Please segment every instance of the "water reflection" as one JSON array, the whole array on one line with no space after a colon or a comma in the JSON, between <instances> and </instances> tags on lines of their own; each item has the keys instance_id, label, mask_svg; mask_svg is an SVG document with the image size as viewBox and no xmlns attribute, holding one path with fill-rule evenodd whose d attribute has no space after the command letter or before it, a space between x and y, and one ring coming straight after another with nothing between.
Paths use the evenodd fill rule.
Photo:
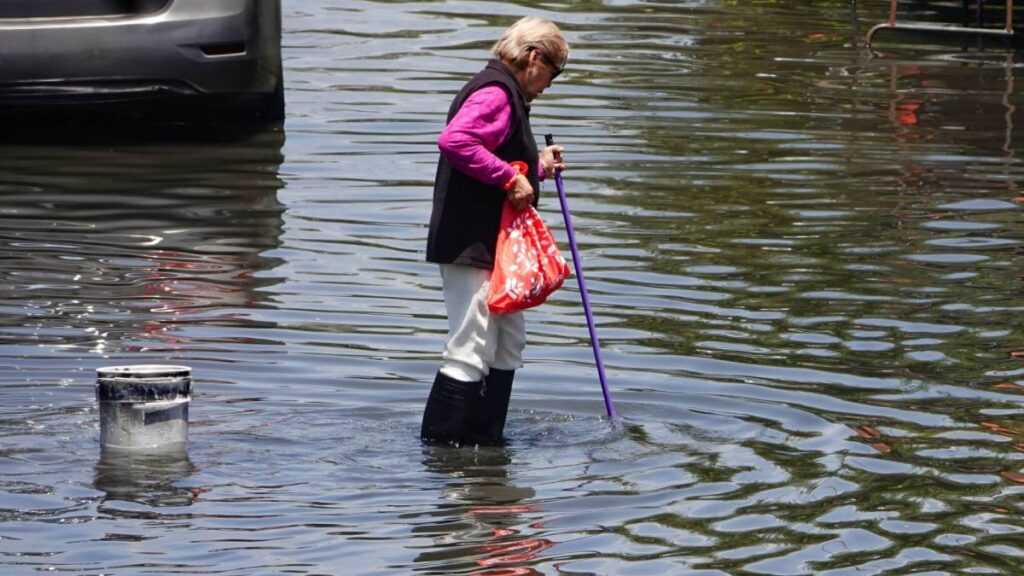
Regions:
<instances>
[{"instance_id":1,"label":"water reflection","mask_svg":"<svg viewBox=\"0 0 1024 576\"><path fill-rule=\"evenodd\" d=\"M186 339L179 328L190 323L235 325L238 308L260 307L266 296L262 289L279 281L262 273L275 267L278 261L263 254L280 244L283 210L276 193L283 185L278 173L282 159L283 131L277 128L251 134L217 131L212 135L179 130L166 139L150 132L101 134L70 144L33 140L5 145L0 158L0 210L4 225L0 237L7 256L0 261L0 304L20 311L0 318L0 335L42 345L104 353L172 347Z\"/></svg>"},{"instance_id":2,"label":"water reflection","mask_svg":"<svg viewBox=\"0 0 1024 576\"><path fill-rule=\"evenodd\" d=\"M432 446L425 449L423 463L429 473L447 478L440 494L442 501L430 515L433 520L413 527L414 534L432 537L434 548L420 553L415 558L416 571L428 573L466 571L476 576L525 575L541 574L529 565L554 544L548 539L528 535L543 528L543 522L536 519L541 508L532 502L536 494L532 488L517 486L510 477L511 453L504 447L483 447L475 449L460 449L443 446Z\"/></svg>"},{"instance_id":3,"label":"water reflection","mask_svg":"<svg viewBox=\"0 0 1024 576\"><path fill-rule=\"evenodd\" d=\"M187 447L155 451L134 451L111 449L103 449L95 469L94 487L105 494L99 509L116 516L120 514L113 502L131 502L154 508L174 506L188 506L195 502L201 491L196 488L179 487L180 483L195 473L196 469L188 454Z\"/></svg>"}]
</instances>

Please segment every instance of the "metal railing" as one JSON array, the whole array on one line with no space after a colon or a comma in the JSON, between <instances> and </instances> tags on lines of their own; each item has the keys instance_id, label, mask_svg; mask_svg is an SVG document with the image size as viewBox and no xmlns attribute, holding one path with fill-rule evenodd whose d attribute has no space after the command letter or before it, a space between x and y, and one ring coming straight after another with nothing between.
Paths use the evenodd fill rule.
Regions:
<instances>
[{"instance_id":1,"label":"metal railing","mask_svg":"<svg viewBox=\"0 0 1024 576\"><path fill-rule=\"evenodd\" d=\"M887 22L875 25L868 32L865 39L866 45L870 48L874 35L880 30L897 30L962 34L1008 38L1014 36L1013 23L1013 0L1005 0L1005 25L1003 29L991 28L983 28L984 0L976 0L975 8L977 16L977 22L975 27L964 25L947 24L924 22L897 22L897 6L898 0L890 0L889 18ZM969 0L964 0L964 6L965 12L969 7Z\"/></svg>"}]
</instances>

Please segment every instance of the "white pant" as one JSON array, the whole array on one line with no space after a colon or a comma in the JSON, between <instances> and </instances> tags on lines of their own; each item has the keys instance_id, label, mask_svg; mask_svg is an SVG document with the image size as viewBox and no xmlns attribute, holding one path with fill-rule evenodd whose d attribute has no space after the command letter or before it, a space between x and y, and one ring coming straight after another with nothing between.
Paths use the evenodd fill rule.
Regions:
<instances>
[{"instance_id":1,"label":"white pant","mask_svg":"<svg viewBox=\"0 0 1024 576\"><path fill-rule=\"evenodd\" d=\"M488 310L486 302L491 270L452 264L440 264L442 283L449 324L449 334L443 354L441 372L454 379L466 382L480 381L493 368L505 370L514 370L522 366L522 352L526 343L525 324L523 313L495 314Z\"/></svg>"}]
</instances>

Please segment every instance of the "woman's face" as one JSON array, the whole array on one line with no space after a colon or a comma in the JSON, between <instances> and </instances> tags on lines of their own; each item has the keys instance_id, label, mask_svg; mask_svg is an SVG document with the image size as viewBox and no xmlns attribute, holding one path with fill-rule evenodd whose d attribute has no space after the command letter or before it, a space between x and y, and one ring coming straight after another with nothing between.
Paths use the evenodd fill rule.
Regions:
<instances>
[{"instance_id":1,"label":"woman's face","mask_svg":"<svg viewBox=\"0 0 1024 576\"><path fill-rule=\"evenodd\" d=\"M527 66L517 74L527 101L532 101L544 91L561 72L561 63L556 61L554 56L545 53L542 49L532 48L528 51Z\"/></svg>"}]
</instances>

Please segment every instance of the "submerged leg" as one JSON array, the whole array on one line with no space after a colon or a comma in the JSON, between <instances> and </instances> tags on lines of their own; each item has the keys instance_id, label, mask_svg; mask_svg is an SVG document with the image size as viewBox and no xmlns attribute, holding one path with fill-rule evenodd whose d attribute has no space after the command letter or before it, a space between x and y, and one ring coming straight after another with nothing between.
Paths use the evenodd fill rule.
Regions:
<instances>
[{"instance_id":1,"label":"submerged leg","mask_svg":"<svg viewBox=\"0 0 1024 576\"><path fill-rule=\"evenodd\" d=\"M482 382L464 382L450 377L439 371L436 376L425 407L421 429L421 439L431 441L448 442L460 445L466 442L472 434L482 402L481 394Z\"/></svg>"},{"instance_id":2,"label":"submerged leg","mask_svg":"<svg viewBox=\"0 0 1024 576\"><path fill-rule=\"evenodd\" d=\"M503 434L515 371L492 368L485 378L484 392L475 429L474 440L481 444L503 444Z\"/></svg>"}]
</instances>

